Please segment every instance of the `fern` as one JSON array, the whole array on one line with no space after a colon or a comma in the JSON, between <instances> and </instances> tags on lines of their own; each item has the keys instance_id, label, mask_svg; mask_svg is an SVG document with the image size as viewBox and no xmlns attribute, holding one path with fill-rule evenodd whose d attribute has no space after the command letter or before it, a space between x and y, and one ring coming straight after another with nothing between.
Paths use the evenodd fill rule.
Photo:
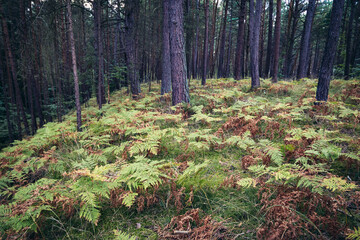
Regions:
<instances>
[{"instance_id":1,"label":"fern","mask_svg":"<svg viewBox=\"0 0 360 240\"><path fill-rule=\"evenodd\" d=\"M355 228L353 233L350 233L347 237L346 239L355 240L360 240L360 227L357 229Z\"/></svg>"},{"instance_id":2,"label":"fern","mask_svg":"<svg viewBox=\"0 0 360 240\"><path fill-rule=\"evenodd\" d=\"M114 230L115 238L115 240L135 240L138 238L136 237L132 236L119 230Z\"/></svg>"}]
</instances>

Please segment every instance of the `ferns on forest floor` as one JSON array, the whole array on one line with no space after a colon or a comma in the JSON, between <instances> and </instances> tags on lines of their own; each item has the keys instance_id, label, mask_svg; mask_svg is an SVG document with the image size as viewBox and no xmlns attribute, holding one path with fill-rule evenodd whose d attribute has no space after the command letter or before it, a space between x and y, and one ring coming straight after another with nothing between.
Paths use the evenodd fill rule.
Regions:
<instances>
[{"instance_id":1,"label":"ferns on forest floor","mask_svg":"<svg viewBox=\"0 0 360 240\"><path fill-rule=\"evenodd\" d=\"M45 229L44 218L62 219L65 228L67 219L84 219L94 225L94 230L104 226L103 219L107 219L108 209L116 209L126 213L130 220L142 212L152 210L162 212L177 208L171 214L178 214L186 206L203 208L210 214L230 217L224 223L232 227L232 232L249 231L243 227L259 227L248 235L270 231L267 220L273 220L285 224L282 219L269 215L270 209L264 216L250 217L256 207L254 202L246 201L237 207L234 198L245 192L251 193L250 198L257 199L256 194L265 191L272 191L267 203L261 195L257 204L270 207L280 202L284 208L295 207L292 216L300 226L308 226L311 234L322 234L304 221L304 201L290 202L284 200L289 192L311 197L316 196L327 201L354 205L353 197L358 193L360 156L359 125L359 107L352 104L354 100L346 90L353 82L336 81L337 92L345 91L349 95L343 102L338 98L325 106L312 106L314 85L312 80L306 79L299 82L281 82L273 85L266 79L259 91L249 92L249 81L210 80L204 89L194 82L190 90L198 96L193 99L192 106L169 107L169 96L160 97L152 92L135 102L122 93L114 93L111 104L105 105L101 111L92 106L83 110L84 120L84 132L76 132L75 118L70 114L63 123L49 123L33 137L17 142L0 153L0 193L2 204L0 208L0 235L27 234ZM118 238L131 238L132 232L119 230L116 234ZM221 190L227 195L228 203L219 200ZM315 213L325 219L322 210L317 206ZM360 227L351 218L349 224L353 227ZM340 226L344 225L340 217L335 219ZM319 223L312 222L320 231L328 231L318 227ZM349 215L346 208L341 210L343 215ZM170 216L164 216L162 221L169 221ZM240 219L245 223L232 224ZM222 204L230 209L221 209ZM148 230L156 235L156 231Z\"/></svg>"}]
</instances>

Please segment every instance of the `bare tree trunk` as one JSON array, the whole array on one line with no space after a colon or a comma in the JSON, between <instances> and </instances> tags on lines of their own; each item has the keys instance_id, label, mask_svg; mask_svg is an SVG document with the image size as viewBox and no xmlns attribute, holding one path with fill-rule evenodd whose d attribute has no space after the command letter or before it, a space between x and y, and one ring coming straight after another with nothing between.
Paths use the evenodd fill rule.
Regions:
<instances>
[{"instance_id":1,"label":"bare tree trunk","mask_svg":"<svg viewBox=\"0 0 360 240\"><path fill-rule=\"evenodd\" d=\"M270 66L272 54L272 47L273 41L272 43L273 27L273 1L275 0L269 0L269 13L268 28L268 32L267 51L266 60L264 76L266 78L269 76Z\"/></svg>"},{"instance_id":2,"label":"bare tree trunk","mask_svg":"<svg viewBox=\"0 0 360 240\"><path fill-rule=\"evenodd\" d=\"M276 83L278 80L278 72L279 64L280 44L280 40L281 14L281 0L277 0L276 20L275 27L274 52L274 59L272 75L272 82Z\"/></svg>"},{"instance_id":3,"label":"bare tree trunk","mask_svg":"<svg viewBox=\"0 0 360 240\"><path fill-rule=\"evenodd\" d=\"M227 58L225 68L225 74L224 76L228 78L230 75L231 60L232 46L232 33L233 23L232 19L233 13L233 7L231 3L230 18L230 23L228 35L228 41Z\"/></svg>"},{"instance_id":4,"label":"bare tree trunk","mask_svg":"<svg viewBox=\"0 0 360 240\"><path fill-rule=\"evenodd\" d=\"M345 80L351 79L350 78L350 69L351 51L351 46L352 32L354 16L355 8L355 0L350 0L351 4L350 11L350 15L346 32L346 56L345 61L344 76Z\"/></svg>"},{"instance_id":5,"label":"bare tree trunk","mask_svg":"<svg viewBox=\"0 0 360 240\"><path fill-rule=\"evenodd\" d=\"M319 78L317 87L316 98L317 101L328 101L328 95L331 75L333 70L333 64L335 56L337 45L339 39L339 35L341 22L344 6L344 0L334 0L332 10L329 29L322 62L319 73Z\"/></svg>"},{"instance_id":6,"label":"bare tree trunk","mask_svg":"<svg viewBox=\"0 0 360 240\"><path fill-rule=\"evenodd\" d=\"M195 0L196 4L196 24L195 42L193 58L193 78L195 78L195 80L198 76L198 51L199 27L199 0Z\"/></svg>"},{"instance_id":7,"label":"bare tree trunk","mask_svg":"<svg viewBox=\"0 0 360 240\"><path fill-rule=\"evenodd\" d=\"M242 58L244 46L245 23L245 16L246 0L241 0L240 4L239 17L238 30L237 41L236 54L234 68L234 79L239 80L242 78L242 69L243 63Z\"/></svg>"},{"instance_id":8,"label":"bare tree trunk","mask_svg":"<svg viewBox=\"0 0 360 240\"><path fill-rule=\"evenodd\" d=\"M311 30L316 8L316 0L309 0L307 11L302 38L301 40L300 55L298 68L297 77L298 80L305 77L307 71L306 67L308 66L307 64L307 60L310 53L310 46Z\"/></svg>"},{"instance_id":9,"label":"bare tree trunk","mask_svg":"<svg viewBox=\"0 0 360 240\"><path fill-rule=\"evenodd\" d=\"M213 65L214 59L214 44L216 25L216 20L219 0L216 0L213 5L212 18L212 24L210 40L209 49L209 68L210 76L212 79L213 75L213 69L214 63Z\"/></svg>"},{"instance_id":10,"label":"bare tree trunk","mask_svg":"<svg viewBox=\"0 0 360 240\"><path fill-rule=\"evenodd\" d=\"M187 75L185 53L184 37L183 20L183 0L170 0L169 16L170 18L170 46L171 66L172 92L172 102L174 106L182 102L188 103L190 102L188 85L187 80Z\"/></svg>"},{"instance_id":11,"label":"bare tree trunk","mask_svg":"<svg viewBox=\"0 0 360 240\"><path fill-rule=\"evenodd\" d=\"M263 64L264 46L264 36L265 28L264 24L265 20L265 8L266 0L264 0L262 9L261 18L260 36L259 45L260 45L259 50L259 71L260 77L263 77Z\"/></svg>"},{"instance_id":12,"label":"bare tree trunk","mask_svg":"<svg viewBox=\"0 0 360 240\"><path fill-rule=\"evenodd\" d=\"M137 35L137 18L139 10L140 4L140 0L125 0L125 40L126 44L125 44L127 67L128 80L129 80L131 92L135 100L141 92L140 87L138 68Z\"/></svg>"},{"instance_id":13,"label":"bare tree trunk","mask_svg":"<svg viewBox=\"0 0 360 240\"><path fill-rule=\"evenodd\" d=\"M162 74L161 91L161 95L162 95L171 91L171 63L170 54L169 29L169 0L164 0L163 3L163 34L162 55Z\"/></svg>"},{"instance_id":14,"label":"bare tree trunk","mask_svg":"<svg viewBox=\"0 0 360 240\"><path fill-rule=\"evenodd\" d=\"M11 143L14 139L13 127L11 122L10 120L10 116L9 101L8 92L6 88L6 83L2 67L0 67L0 79L2 83L3 99L6 113L6 117L8 132L9 136L9 140ZM0 66L3 66L2 60L0 56Z\"/></svg>"},{"instance_id":15,"label":"bare tree trunk","mask_svg":"<svg viewBox=\"0 0 360 240\"><path fill-rule=\"evenodd\" d=\"M219 55L218 72L217 74L218 78L221 78L225 76L224 65L225 44L226 40L226 30L227 20L228 6L229 0L225 0L225 5L223 22L223 26L221 36L220 51Z\"/></svg>"},{"instance_id":16,"label":"bare tree trunk","mask_svg":"<svg viewBox=\"0 0 360 240\"><path fill-rule=\"evenodd\" d=\"M251 87L252 89L260 87L259 68L259 38L260 32L261 12L262 0L256 0L256 5L254 10L254 0L250 0L249 8L250 14L250 53L251 83Z\"/></svg>"},{"instance_id":17,"label":"bare tree trunk","mask_svg":"<svg viewBox=\"0 0 360 240\"><path fill-rule=\"evenodd\" d=\"M15 64L10 44L10 41L8 29L6 20L4 16L4 12L0 1L0 13L2 24L5 49L9 61L8 64L10 65L11 73L15 89L15 93L17 108L21 115L25 129L26 134L30 136L30 132L29 127L25 113L24 107L21 95L20 89L18 84L16 68L15 69ZM22 134L20 130L20 138Z\"/></svg>"},{"instance_id":18,"label":"bare tree trunk","mask_svg":"<svg viewBox=\"0 0 360 240\"><path fill-rule=\"evenodd\" d=\"M202 81L202 85L205 85L206 83L207 69L207 65L208 55L207 57L208 51L208 32L209 22L208 18L209 12L209 0L206 0L205 5L205 31L204 35L205 35L204 39L204 43L203 60L203 68Z\"/></svg>"},{"instance_id":19,"label":"bare tree trunk","mask_svg":"<svg viewBox=\"0 0 360 240\"><path fill-rule=\"evenodd\" d=\"M76 54L75 47L75 43L73 31L73 27L71 9L71 0L67 0L67 10L69 22L69 38L71 51L72 59L72 63L74 79L75 95L76 108L77 116L77 131L81 131L81 108L80 101L79 84L77 68Z\"/></svg>"}]
</instances>

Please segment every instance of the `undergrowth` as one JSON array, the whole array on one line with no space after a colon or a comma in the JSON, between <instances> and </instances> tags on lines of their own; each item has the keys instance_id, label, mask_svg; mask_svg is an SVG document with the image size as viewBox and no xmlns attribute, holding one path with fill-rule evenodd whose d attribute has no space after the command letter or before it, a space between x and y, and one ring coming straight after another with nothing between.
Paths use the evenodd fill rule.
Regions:
<instances>
[{"instance_id":1,"label":"undergrowth","mask_svg":"<svg viewBox=\"0 0 360 240\"><path fill-rule=\"evenodd\" d=\"M34 136L15 143L0 153L0 233L3 238L87 239L235 239L339 239L344 238L359 239L360 217L359 165L360 161L360 97L358 80L349 81L333 80L328 104L314 106L316 86L315 80L305 79L298 82L281 82L273 85L269 80L262 81L262 87L250 92L249 80L235 81L231 79L208 80L208 85L202 87L196 82L191 82L191 105L179 105L172 108L170 95L158 96L158 85L137 100L133 100L123 90L111 95L112 102L98 110L94 99L90 100L90 107L82 109L83 132L76 132L76 113L69 114L62 123L49 123Z\"/></svg>"}]
</instances>

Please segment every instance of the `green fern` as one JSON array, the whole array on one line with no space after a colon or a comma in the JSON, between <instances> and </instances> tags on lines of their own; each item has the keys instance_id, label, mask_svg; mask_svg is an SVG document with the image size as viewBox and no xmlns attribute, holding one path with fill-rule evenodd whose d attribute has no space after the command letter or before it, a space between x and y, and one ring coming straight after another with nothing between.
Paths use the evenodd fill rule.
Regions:
<instances>
[{"instance_id":1,"label":"green fern","mask_svg":"<svg viewBox=\"0 0 360 240\"><path fill-rule=\"evenodd\" d=\"M360 240L360 227L357 229L355 228L353 233L349 234L346 239L355 240Z\"/></svg>"},{"instance_id":2,"label":"green fern","mask_svg":"<svg viewBox=\"0 0 360 240\"><path fill-rule=\"evenodd\" d=\"M138 238L136 237L135 237L123 232L120 230L114 230L115 238L115 240L135 240Z\"/></svg>"}]
</instances>

